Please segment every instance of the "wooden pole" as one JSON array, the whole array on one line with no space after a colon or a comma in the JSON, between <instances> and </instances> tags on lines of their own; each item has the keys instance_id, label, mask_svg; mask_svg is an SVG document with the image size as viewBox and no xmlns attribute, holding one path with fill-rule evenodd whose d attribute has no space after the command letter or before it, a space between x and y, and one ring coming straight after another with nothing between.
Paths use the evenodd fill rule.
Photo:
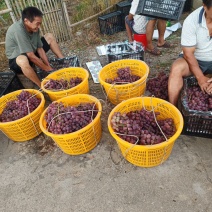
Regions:
<instances>
[{"instance_id":1,"label":"wooden pole","mask_svg":"<svg viewBox=\"0 0 212 212\"><path fill-rule=\"evenodd\" d=\"M63 28L62 24L64 23L60 23L60 17L58 17L56 12L55 12L51 14L52 21L54 22L54 33L55 37L59 37L59 40L63 40ZM48 6L51 11L55 9L56 9L56 8L54 4L54 0L50 1L46 0L48 1L46 1ZM53 6L52 4L53 2Z\"/></svg>"},{"instance_id":2,"label":"wooden pole","mask_svg":"<svg viewBox=\"0 0 212 212\"><path fill-rule=\"evenodd\" d=\"M62 1L58 1L57 7L59 11L59 3L60 5L60 14L59 12L57 13L59 18L60 18L60 21L62 21L63 37L63 41L67 40L69 37L69 27L66 26L68 26L67 23L66 17L65 17L62 3L60 2Z\"/></svg>"},{"instance_id":3,"label":"wooden pole","mask_svg":"<svg viewBox=\"0 0 212 212\"><path fill-rule=\"evenodd\" d=\"M69 27L74 27L87 21L94 18L107 11L113 7L114 5L111 6L102 11L98 13L83 20L73 24L69 25Z\"/></svg>"},{"instance_id":4,"label":"wooden pole","mask_svg":"<svg viewBox=\"0 0 212 212\"><path fill-rule=\"evenodd\" d=\"M42 3L41 2L38 7L38 4L35 0L36 4L36 6L41 9L44 15L43 19L46 19L43 21L47 24L44 24L44 30L43 34L47 34L45 33L49 32L50 29L48 28L52 28L53 30L53 26L51 20L50 21L49 16L50 15L46 14L46 6ZM46 25L46 29L45 27Z\"/></svg>"},{"instance_id":5,"label":"wooden pole","mask_svg":"<svg viewBox=\"0 0 212 212\"><path fill-rule=\"evenodd\" d=\"M0 15L2 15L12 11L12 9L4 9L6 10L1 10L0 13Z\"/></svg>"},{"instance_id":6,"label":"wooden pole","mask_svg":"<svg viewBox=\"0 0 212 212\"><path fill-rule=\"evenodd\" d=\"M66 21L66 25L69 26L71 25L70 22L67 9L66 2L64 1L62 1L62 7L65 14L64 18ZM69 39L71 34L71 38L73 35L72 34L72 30L70 26L69 29L70 35L68 34L68 37ZM68 33L68 30L67 32Z\"/></svg>"}]
</instances>

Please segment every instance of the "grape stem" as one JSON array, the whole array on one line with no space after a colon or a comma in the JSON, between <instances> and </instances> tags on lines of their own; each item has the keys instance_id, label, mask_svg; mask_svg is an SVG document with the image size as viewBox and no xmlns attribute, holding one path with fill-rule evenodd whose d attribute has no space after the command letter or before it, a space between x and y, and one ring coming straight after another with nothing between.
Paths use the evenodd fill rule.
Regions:
<instances>
[{"instance_id":1,"label":"grape stem","mask_svg":"<svg viewBox=\"0 0 212 212\"><path fill-rule=\"evenodd\" d=\"M138 140L127 149L126 148L126 152L125 150L123 157L124 156L125 159L127 155L130 150L136 145L137 145L137 144L139 141L139 137L135 135L128 135L126 136L131 136L136 138ZM125 135L127 134L123 134L121 133L115 132L116 134L121 135ZM120 160L120 162L121 162L121 161Z\"/></svg>"},{"instance_id":2,"label":"grape stem","mask_svg":"<svg viewBox=\"0 0 212 212\"><path fill-rule=\"evenodd\" d=\"M70 114L80 112L88 112L92 111L92 117L91 115L92 122L93 120L93 113L94 111L101 112L103 111L97 110L91 110L81 111L67 112L63 113L59 113L59 109L58 111L58 114L57 115L53 117L48 126L47 130L49 131L49 128L51 124L54 119L61 115Z\"/></svg>"},{"instance_id":3,"label":"grape stem","mask_svg":"<svg viewBox=\"0 0 212 212\"><path fill-rule=\"evenodd\" d=\"M158 123L156 117L155 112L155 108L157 107L153 107L152 100L153 98L152 97L150 98L151 106L152 110L148 111L150 110L147 110L144 104L143 97L142 100L142 104L144 109L148 112L153 112L153 117L154 115L155 122L157 125L159 129L167 142L168 140L166 136L161 128ZM162 104L161 102L160 106Z\"/></svg>"}]
</instances>

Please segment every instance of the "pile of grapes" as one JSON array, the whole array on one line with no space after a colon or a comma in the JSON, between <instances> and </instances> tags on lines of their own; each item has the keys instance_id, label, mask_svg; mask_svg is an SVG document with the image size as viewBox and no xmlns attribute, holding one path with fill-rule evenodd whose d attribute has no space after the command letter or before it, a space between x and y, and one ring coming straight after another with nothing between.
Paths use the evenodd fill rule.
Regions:
<instances>
[{"instance_id":1,"label":"pile of grapes","mask_svg":"<svg viewBox=\"0 0 212 212\"><path fill-rule=\"evenodd\" d=\"M45 119L47 123L47 130L52 133L55 134L66 134L74 132L79 130L83 128L93 121L92 120L96 117L96 116L98 112L98 109L94 103L82 103L77 106L64 106L63 102L57 103L59 102L52 102L48 107L47 111L45 115Z\"/></svg>"},{"instance_id":2,"label":"pile of grapes","mask_svg":"<svg viewBox=\"0 0 212 212\"><path fill-rule=\"evenodd\" d=\"M156 123L153 112L147 111L145 109L141 109L141 110L121 114L121 113L117 112L113 114L111 121L111 125L113 129L117 134L118 136L124 140L129 142L129 143L141 145L152 145L160 143L166 140ZM169 118L161 120L157 120L158 123L163 132L167 138L167 139L174 135L176 131L173 119ZM155 116L157 117L160 113L159 112L155 112ZM122 134L124 135L119 135Z\"/></svg>"},{"instance_id":3,"label":"pile of grapes","mask_svg":"<svg viewBox=\"0 0 212 212\"><path fill-rule=\"evenodd\" d=\"M188 88L187 87L186 93L187 91L187 97L188 105L189 109L193 110L204 111L212 111L212 96L206 93L203 93L201 89L197 84L196 86L192 86Z\"/></svg>"},{"instance_id":4,"label":"pile of grapes","mask_svg":"<svg viewBox=\"0 0 212 212\"><path fill-rule=\"evenodd\" d=\"M76 86L82 82L82 78L76 77L77 78L72 78L69 80L62 79L58 80L51 79L44 85L45 89L50 90L58 91L59 90L66 90L72 88Z\"/></svg>"},{"instance_id":5,"label":"pile of grapes","mask_svg":"<svg viewBox=\"0 0 212 212\"><path fill-rule=\"evenodd\" d=\"M18 96L17 94L17 98L18 99L7 102L6 106L0 116L0 122L9 122L17 120L27 115L36 109L39 105L41 101L41 99L37 98L38 97L32 95L30 92L26 91L23 90ZM27 103L27 99L28 101L28 106Z\"/></svg>"},{"instance_id":6,"label":"pile of grapes","mask_svg":"<svg viewBox=\"0 0 212 212\"><path fill-rule=\"evenodd\" d=\"M116 78L112 79L106 79L105 82L111 84L118 84L118 85L122 84L126 84L134 82L140 79L140 77L136 75L133 75L131 72L130 67L124 67L126 68L121 68L117 70L117 74L118 76Z\"/></svg>"},{"instance_id":7,"label":"pile of grapes","mask_svg":"<svg viewBox=\"0 0 212 212\"><path fill-rule=\"evenodd\" d=\"M150 93L156 97L161 99L168 100L168 75L164 72L160 72L157 76L157 77L150 79L147 82L147 89Z\"/></svg>"}]
</instances>

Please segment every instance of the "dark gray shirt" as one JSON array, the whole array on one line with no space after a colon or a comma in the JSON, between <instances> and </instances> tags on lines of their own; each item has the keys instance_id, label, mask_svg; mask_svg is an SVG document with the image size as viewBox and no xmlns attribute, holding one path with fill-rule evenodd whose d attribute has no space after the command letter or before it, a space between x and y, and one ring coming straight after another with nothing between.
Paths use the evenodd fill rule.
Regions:
<instances>
[{"instance_id":1,"label":"dark gray shirt","mask_svg":"<svg viewBox=\"0 0 212 212\"><path fill-rule=\"evenodd\" d=\"M23 53L32 52L36 52L37 48L41 48L43 45L40 37L40 33L38 29L38 32L28 33L21 19L15 23L12 24L8 29L6 35L6 42L5 47L6 51L6 55L8 59L12 59L17 57L18 56Z\"/></svg>"}]
</instances>

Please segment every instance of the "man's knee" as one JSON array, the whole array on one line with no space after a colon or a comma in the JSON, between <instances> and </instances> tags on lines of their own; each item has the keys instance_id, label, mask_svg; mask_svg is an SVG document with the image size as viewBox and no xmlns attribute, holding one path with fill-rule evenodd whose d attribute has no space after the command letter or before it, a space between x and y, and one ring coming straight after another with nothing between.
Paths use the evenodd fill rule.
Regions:
<instances>
[{"instance_id":1,"label":"man's knee","mask_svg":"<svg viewBox=\"0 0 212 212\"><path fill-rule=\"evenodd\" d=\"M19 55L16 59L16 61L17 65L21 67L26 66L30 65L29 64L29 61L27 57L28 56L23 55Z\"/></svg>"},{"instance_id":2,"label":"man's knee","mask_svg":"<svg viewBox=\"0 0 212 212\"><path fill-rule=\"evenodd\" d=\"M184 77L190 75L189 67L186 61L182 58L178 58L172 65L171 67L170 74L171 78L172 76L175 77Z\"/></svg>"},{"instance_id":3,"label":"man's knee","mask_svg":"<svg viewBox=\"0 0 212 212\"><path fill-rule=\"evenodd\" d=\"M53 34L51 33L46 33L44 36L44 37L48 44L51 44L54 40L55 42L55 38Z\"/></svg>"}]
</instances>

